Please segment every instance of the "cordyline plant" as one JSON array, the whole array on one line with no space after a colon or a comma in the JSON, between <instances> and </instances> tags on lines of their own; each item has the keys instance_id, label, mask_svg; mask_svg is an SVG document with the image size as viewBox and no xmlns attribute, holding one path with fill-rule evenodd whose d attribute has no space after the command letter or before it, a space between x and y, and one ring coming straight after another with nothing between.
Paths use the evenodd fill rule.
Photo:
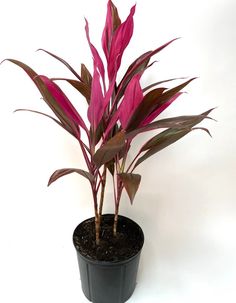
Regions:
<instances>
[{"instance_id":1,"label":"cordyline plant","mask_svg":"<svg viewBox=\"0 0 236 303\"><path fill-rule=\"evenodd\" d=\"M94 207L96 243L99 244L101 219L106 181L107 171L111 174L113 181L115 211L113 231L115 237L117 230L117 224L120 202L123 189L125 189L132 204L141 180L141 176L133 172L143 161L196 129L201 129L209 133L207 129L195 126L207 117L211 110L198 115L182 116L156 120L158 116L182 94L181 90L195 78L193 78L177 86L170 88L164 87L163 84L177 79L171 79L153 83L146 87L142 88L140 82L143 75L152 65L151 58L172 43L174 39L155 49L148 51L141 55L129 65L121 80L118 83L117 76L124 52L130 41L133 33L133 18L135 11L135 4L131 9L129 14L125 21L121 22L116 6L108 0L105 25L102 35L102 46L105 56L106 62L105 66L97 50L90 40L88 23L85 19L85 29L86 35L93 59L93 75L82 63L80 73L76 72L66 61L48 51L44 51L64 64L74 75L76 79L58 78L50 78L38 74L26 64L14 59L6 59L22 68L36 85L44 100L54 113L55 117L33 110L23 109L49 117L78 140L88 171L76 168L68 168L56 170L49 179L48 186L61 177L71 173L77 173L88 179L92 190ZM66 95L56 83L57 80L67 81L86 99L88 107L87 119L83 119ZM157 134L141 146L137 154L131 162L127 164L127 158L132 142L137 135L155 129L160 130ZM82 131L86 135L81 137Z\"/></svg>"}]
</instances>

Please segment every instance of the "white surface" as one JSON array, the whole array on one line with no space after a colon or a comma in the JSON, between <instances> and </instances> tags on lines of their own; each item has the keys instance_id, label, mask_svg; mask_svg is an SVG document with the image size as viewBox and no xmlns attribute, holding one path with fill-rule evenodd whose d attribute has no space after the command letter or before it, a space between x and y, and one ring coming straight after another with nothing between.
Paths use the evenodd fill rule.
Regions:
<instances>
[{"instance_id":1,"label":"white surface","mask_svg":"<svg viewBox=\"0 0 236 303\"><path fill-rule=\"evenodd\" d=\"M144 303L226 302L231 303L236 302L236 243L235 239L236 223L236 165L235 160L236 140L235 136L236 102L235 94L236 66L236 23L235 18L236 2L232 0L215 0L201 1L173 0L157 1L137 1L134 38L126 54L125 63L147 50L152 49L175 37L184 37L155 57L159 62L149 72L156 79L180 76L200 76L187 88L188 92L166 112L169 116L199 113L212 107L218 107L212 115L219 121L204 123L211 130L213 140L204 133L195 132L149 160L137 170L144 177L133 207L129 205L127 197L123 197L121 212L137 221L143 228L146 238L141 261L137 289L129 302ZM75 141L47 119L27 113L11 114L15 108L31 108L49 112L43 103L37 90L21 70L8 62L0 66L1 130L1 173L0 234L1 243L0 256L0 276L1 284L0 301L6 303L71 302L87 302L80 289L76 257L71 241L72 230L81 220L93 215L91 197L86 181L78 176L69 176L46 188L48 178L55 169L69 166L84 167L81 154ZM11 57L24 61L40 73L50 76L70 76L69 72L59 63L45 54L33 52L39 48L44 48L57 54L66 59L78 70L81 62L92 64L84 33L84 15L89 19L92 40L98 45L105 18L106 1L79 0L55 1L1 1L0 29L1 33L0 60ZM123 20L127 14L133 1L116 0ZM84 103L69 86L63 85L68 94L79 107ZM105 210L110 212L113 208L111 191L108 191Z\"/></svg>"}]
</instances>

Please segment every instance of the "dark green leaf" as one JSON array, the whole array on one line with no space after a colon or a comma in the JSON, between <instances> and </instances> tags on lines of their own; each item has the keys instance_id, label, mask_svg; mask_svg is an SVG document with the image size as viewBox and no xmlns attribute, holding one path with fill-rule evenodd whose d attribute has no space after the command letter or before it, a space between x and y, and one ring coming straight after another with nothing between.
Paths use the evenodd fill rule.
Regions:
<instances>
[{"instance_id":1,"label":"dark green leaf","mask_svg":"<svg viewBox=\"0 0 236 303\"><path fill-rule=\"evenodd\" d=\"M124 131L121 131L118 133L104 144L101 148L98 149L94 155L93 160L97 167L99 167L104 164L112 160L121 150L124 147L125 143L125 135Z\"/></svg>"},{"instance_id":2,"label":"dark green leaf","mask_svg":"<svg viewBox=\"0 0 236 303\"><path fill-rule=\"evenodd\" d=\"M139 187L141 180L141 175L137 174L129 173L120 173L118 175L122 181L125 188L130 199L131 204L132 204L136 193Z\"/></svg>"},{"instance_id":3,"label":"dark green leaf","mask_svg":"<svg viewBox=\"0 0 236 303\"><path fill-rule=\"evenodd\" d=\"M63 176L73 173L77 173L82 176L89 180L91 182L93 182L93 175L88 172L80 169L70 168L66 168L64 169L60 169L55 171L51 176L48 183L48 187L50 185L58 179Z\"/></svg>"}]
</instances>

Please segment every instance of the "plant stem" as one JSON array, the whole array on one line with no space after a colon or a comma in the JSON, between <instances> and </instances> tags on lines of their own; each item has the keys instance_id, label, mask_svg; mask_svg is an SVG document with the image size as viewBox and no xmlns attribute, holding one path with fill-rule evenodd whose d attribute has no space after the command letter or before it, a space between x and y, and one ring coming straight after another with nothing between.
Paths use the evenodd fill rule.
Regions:
<instances>
[{"instance_id":1,"label":"plant stem","mask_svg":"<svg viewBox=\"0 0 236 303\"><path fill-rule=\"evenodd\" d=\"M93 188L96 188L96 184L95 183L92 187L93 197L94 201L94 205L95 221L95 229L96 241L96 245L99 245L100 241L100 220L98 212L97 197L97 193L95 189Z\"/></svg>"},{"instance_id":2,"label":"plant stem","mask_svg":"<svg viewBox=\"0 0 236 303\"><path fill-rule=\"evenodd\" d=\"M101 192L100 198L99 209L99 215L101 221L101 217L103 208L104 196L105 192L106 180L106 176L107 170L106 165L104 165L104 169L103 171L101 185L102 183Z\"/></svg>"},{"instance_id":3,"label":"plant stem","mask_svg":"<svg viewBox=\"0 0 236 303\"><path fill-rule=\"evenodd\" d=\"M134 163L137 159L141 153L140 150L138 153L130 164L126 171L128 173ZM135 169L133 168L131 172Z\"/></svg>"},{"instance_id":4,"label":"plant stem","mask_svg":"<svg viewBox=\"0 0 236 303\"><path fill-rule=\"evenodd\" d=\"M98 214L99 213L96 213L95 220L95 224L96 240L96 245L99 245L100 243L100 218Z\"/></svg>"},{"instance_id":5,"label":"plant stem","mask_svg":"<svg viewBox=\"0 0 236 303\"><path fill-rule=\"evenodd\" d=\"M96 240L96 244L99 245L100 241L100 220L98 212L97 197L97 195L94 191L93 193L94 205L95 221L95 230Z\"/></svg>"},{"instance_id":6,"label":"plant stem","mask_svg":"<svg viewBox=\"0 0 236 303\"><path fill-rule=\"evenodd\" d=\"M116 237L117 233L118 216L119 212L119 208L121 196L123 187L122 184L121 180L118 180L117 178L117 194L115 204L115 213L114 217L113 232L113 236Z\"/></svg>"},{"instance_id":7,"label":"plant stem","mask_svg":"<svg viewBox=\"0 0 236 303\"><path fill-rule=\"evenodd\" d=\"M119 203L116 203L115 208L114 222L113 227L113 236L116 237L117 233L118 216L119 212Z\"/></svg>"}]
</instances>

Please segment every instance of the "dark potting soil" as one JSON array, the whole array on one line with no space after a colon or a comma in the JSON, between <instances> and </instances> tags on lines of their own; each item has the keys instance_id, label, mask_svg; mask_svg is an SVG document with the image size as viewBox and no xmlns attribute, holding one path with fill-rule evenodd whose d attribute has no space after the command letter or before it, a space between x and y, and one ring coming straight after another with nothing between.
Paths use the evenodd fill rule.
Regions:
<instances>
[{"instance_id":1,"label":"dark potting soil","mask_svg":"<svg viewBox=\"0 0 236 303\"><path fill-rule=\"evenodd\" d=\"M115 262L126 260L137 254L141 249L144 241L143 234L142 230L136 223L129 219L123 216L119 216L117 228L117 234L114 238L113 233L113 215L104 215L101 222L100 243L99 245L96 245L95 238L95 225L94 218L87 219L78 226L75 230L73 237L74 244L76 248L83 256L93 260Z\"/></svg>"}]
</instances>

